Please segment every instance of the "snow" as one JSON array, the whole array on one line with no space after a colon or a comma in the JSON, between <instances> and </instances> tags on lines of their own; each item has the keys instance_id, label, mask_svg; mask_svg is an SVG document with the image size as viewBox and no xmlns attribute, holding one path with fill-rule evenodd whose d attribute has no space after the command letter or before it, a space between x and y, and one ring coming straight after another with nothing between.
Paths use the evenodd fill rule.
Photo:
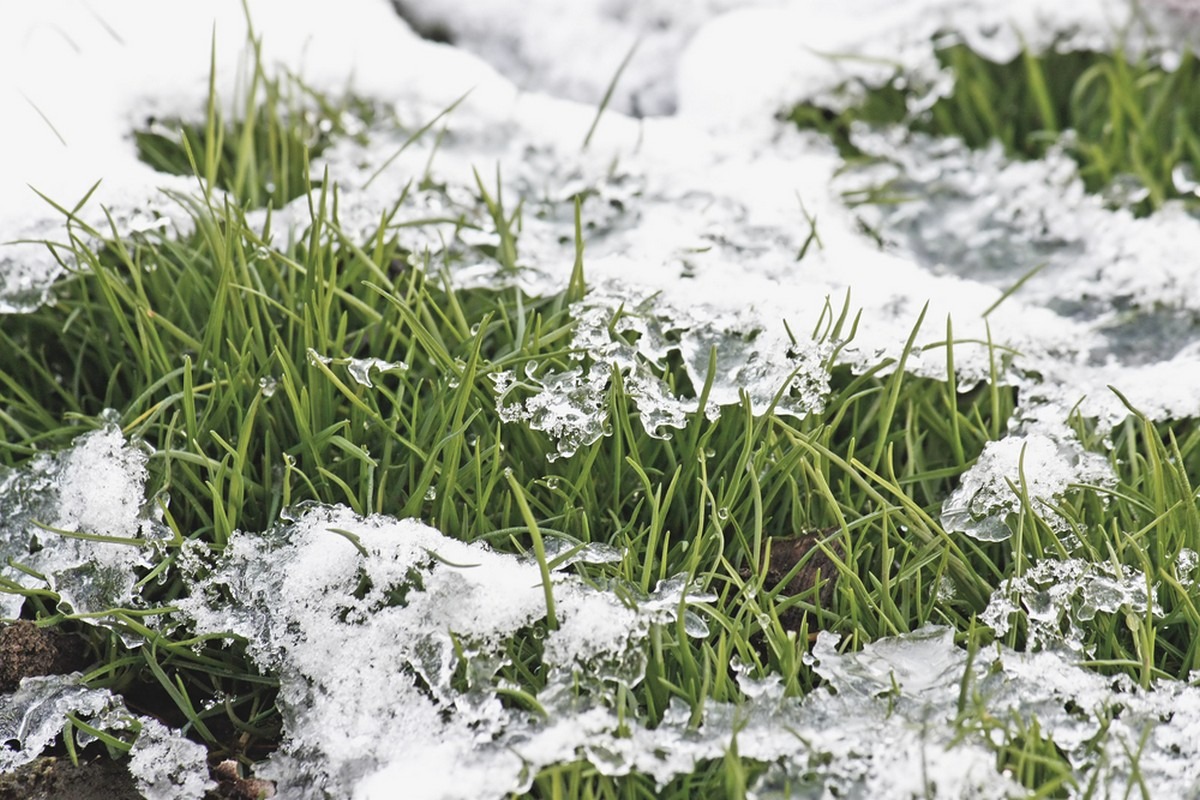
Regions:
<instances>
[{"instance_id":1,"label":"snow","mask_svg":"<svg viewBox=\"0 0 1200 800\"><path fill-rule=\"evenodd\" d=\"M1200 222L1175 206L1142 220L1085 192L1072 162L1059 152L1032 163L894 131L853 131L856 144L882 161L848 172L829 143L775 119L800 100L837 108L901 72L927 103L949 88L934 55L934 35L951 35L999 61L1012 57L1023 40L1035 48L1112 47L1131 10L1116 0L1049 4L1035 0L859 0L855 3L595 0L571 5L480 0L399 2L419 25L446 27L461 48L421 41L383 0L347 0L333 15L317 0L251 2L267 66L287 65L312 86L338 95L349 87L401 119L336 142L318 161L339 185L341 224L351 238L370 232L412 178L425 176L393 220L465 219L397 229L417 265L446 261L455 286L516 286L539 296L565 288L575 256L573 201L582 197L589 293L574 306L576 365L561 371L534 364L492 377L505 422L547 431L564 459L608 431L603 386L620 370L648 433L668 437L691 412L715 416L747 394L754 410L801 416L824 408L832 359L860 371L898 362L911 334L917 345L902 367L918 377L945 378L944 322L953 319L959 387L989 379L996 343L1003 379L1021 392L1007 438L989 445L942 510L945 527L988 541L1003 540L1022 491L1045 521L1070 536L1052 506L1077 484L1112 481L1105 456L1085 450L1063 423L1073 407L1108 431L1129 413L1110 385L1153 420L1200 415L1200 343L1193 331L1200 293ZM829 684L805 699L785 698L776 681L741 676L748 705L707 704L697 729L690 709L674 706L654 730L617 719L612 693L643 680L647 636L682 613L687 631L702 636L704 618L684 606L708 602L677 580L631 606L561 569L553 574L560 627L545 634L540 714L503 701L503 645L524 627L547 624L537 565L453 540L415 520L355 516L343 508L307 508L266 532L240 532L181 612L201 631L244 637L255 661L280 676L286 739L262 770L291 797L388 797L399 780L417 797L497 797L526 788L537 767L586 757L606 775L642 771L661 783L736 749L773 766L751 788L752 797L779 797L798 786L845 797L1020 796L979 736L1013 736L1015 728L957 731L962 686L998 720L1033 720L1071 759L1078 778L1117 796L1140 780L1158 796L1191 796L1200 788L1200 697L1193 686L1165 681L1145 690L1077 666L1082 630L1099 614L1161 614L1145 575L1070 559L1042 561L995 593L984 618L1000 634L1022 623L1032 642L1027 654L989 647L970 663L946 629L927 628L844 654L822 633L812 664ZM87 241L113 221L119 234L153 227L178 236L191 227L186 211L163 192L196 193L196 180L159 174L136 159L133 130L202 116L212 51L219 94L232 108L245 55L242 4L132 1L95 10L81 3L52 2L5 7L0 32L0 90L7 110L0 159L0 314L25 313L46 302L64 267L40 241L65 242L64 216L32 190L70 209L96 186L72 228ZM146 491L148 453L111 423L0 477L0 548L40 574L74 612L95 613L137 601L133 586L165 530ZM0 705L0 719L30 758L61 731L63 712L114 713L111 697L52 679L30 679ZM130 764L147 796L200 796L202 749L147 719ZM1124 44L1133 51L1194 36L1185 5L1149 4L1158 32L1130 26ZM480 197L476 174L509 210L525 203L514 265L486 256L501 240ZM316 360L366 388L405 366L387 354L341 361L312 352ZM922 199L883 209L846 207L841 192L891 178ZM694 387L715 374L709 406L667 388L662 371L676 350ZM588 147L582 146L605 88L639 36L641 41ZM306 198L273 211L273 229L298 235L309 218ZM409 133L471 91L432 137L400 150ZM829 327L844 303L863 320L852 342ZM993 310L1005 289L1042 262L1047 266ZM1188 581L1197 557L1189 550L1176 569ZM39 586L29 573L5 568L5 578ZM52 534L33 523L110 540ZM864 223L880 233L882 248L859 232ZM1099 761L1087 746L1107 729Z\"/></svg>"},{"instance_id":2,"label":"snow","mask_svg":"<svg viewBox=\"0 0 1200 800\"><path fill-rule=\"evenodd\" d=\"M50 588L59 594L64 607L80 614L96 614L133 603L137 568L152 566L153 542L170 535L155 504L146 498L148 450L127 442L116 425L111 424L78 437L70 448L54 454L39 454L21 469L0 468L0 550L5 560L23 565L34 573L7 565L0 572L4 578L27 588ZM0 613L9 618L19 616L24 598L17 594L0 594Z\"/></svg>"},{"instance_id":3,"label":"snow","mask_svg":"<svg viewBox=\"0 0 1200 800\"><path fill-rule=\"evenodd\" d=\"M401 775L411 797L481 797L526 789L538 766L563 760L597 736L617 738L617 717L610 707L616 687L639 684L646 670L646 642L651 626L671 623L684 602L701 602L683 581L667 582L635 607L570 575L556 572L553 587L558 627L546 631L539 670L547 684L536 698L550 719L500 703L505 644L521 629L545 622L546 608L538 564L454 540L415 520L356 516L346 508L310 507L289 523L259 536L236 536L210 576L196 583L194 597L177 604L201 632L232 634L246 639L250 654L263 668L278 672L287 735L280 749L257 774L276 780L285 797L387 797ZM622 758L610 767L620 774L632 766ZM590 727L570 724L574 717L591 719Z\"/></svg>"},{"instance_id":4,"label":"snow","mask_svg":"<svg viewBox=\"0 0 1200 800\"><path fill-rule=\"evenodd\" d=\"M76 675L55 675L24 678L15 692L3 697L0 707L0 742L6 743L0 750L0 772L8 772L33 761L63 733L70 715L98 730L132 741L130 770L142 795L149 800L200 800L214 784L207 777L206 749L154 719L131 713L122 701L106 689L88 689ZM95 740L94 736L76 728L73 734L80 749Z\"/></svg>"}]
</instances>

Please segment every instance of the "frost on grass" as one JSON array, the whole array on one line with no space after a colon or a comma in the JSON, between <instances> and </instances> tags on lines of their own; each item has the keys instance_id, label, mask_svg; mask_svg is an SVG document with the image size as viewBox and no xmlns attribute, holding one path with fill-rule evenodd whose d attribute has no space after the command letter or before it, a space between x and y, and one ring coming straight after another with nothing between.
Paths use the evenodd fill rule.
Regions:
<instances>
[{"instance_id":1,"label":"frost on grass","mask_svg":"<svg viewBox=\"0 0 1200 800\"><path fill-rule=\"evenodd\" d=\"M524 789L538 765L569 759L593 737L616 737L617 718L608 707L617 685L634 686L644 677L646 638L652 625L672 622L690 594L684 582L666 583L641 601L623 602L616 593L594 589L568 574L554 573L557 630L545 629L546 602L537 564L453 540L414 520L358 517L345 508L313 507L296 516L295 522L258 536L236 535L212 575L196 584L192 598L179 603L199 631L243 636L256 663L280 675L285 737L280 750L258 774L278 781L282 792L295 797L386 796L402 780L415 797L486 797ZM511 687L503 677L510 645L529 635L543 636L540 671L546 684L532 699L547 712L546 720L528 703L503 704L500 696ZM558 715L570 713L593 720L587 728L562 723ZM632 766L620 761L608 765L619 774Z\"/></svg>"},{"instance_id":2,"label":"frost on grass","mask_svg":"<svg viewBox=\"0 0 1200 800\"><path fill-rule=\"evenodd\" d=\"M1144 573L1127 566L1118 567L1105 562L1093 563L1077 559L1060 560L1049 559L1041 561L1018 577L1007 580L994 592L980 619L1003 638L1015 625L1024 629L1027 650L1064 649L1070 654L1090 656L1094 646L1085 645L1086 631L1098 614L1114 614L1123 610L1143 617L1148 610L1160 618L1163 612Z\"/></svg>"},{"instance_id":3,"label":"frost on grass","mask_svg":"<svg viewBox=\"0 0 1200 800\"><path fill-rule=\"evenodd\" d=\"M145 498L148 452L142 447L128 443L114 423L79 436L69 448L56 454L40 454L21 469L0 469L0 551L5 559L22 565L45 580L10 566L3 569L4 577L25 588L51 588L75 613L88 614L131 605L139 568L151 566L148 543L167 534L157 507ZM18 617L24 598L19 594L0 594L0 613L7 617Z\"/></svg>"},{"instance_id":4,"label":"frost on grass","mask_svg":"<svg viewBox=\"0 0 1200 800\"><path fill-rule=\"evenodd\" d=\"M1105 457L1086 451L1064 431L1057 436L1038 433L1009 437L986 444L976 463L963 477L959 486L943 504L941 522L946 531L964 533L982 541L1003 541L1012 535L1008 517L1020 512L1025 497L1029 500L1029 508L1063 537L1070 537L1069 526L1054 508L1054 504L1063 497L1071 484L1084 483L1105 485L1116 481Z\"/></svg>"},{"instance_id":5,"label":"frost on grass","mask_svg":"<svg viewBox=\"0 0 1200 800\"><path fill-rule=\"evenodd\" d=\"M78 674L26 677L14 692L0 696L0 773L8 772L33 761L65 733L69 715L96 729L133 743L128 765L142 795L149 800L199 800L213 784L208 778L206 747L188 740L178 731L167 727L155 720L131 713L121 700L106 689L90 689L80 683ZM77 747L84 747L96 738L76 727L72 733Z\"/></svg>"}]
</instances>

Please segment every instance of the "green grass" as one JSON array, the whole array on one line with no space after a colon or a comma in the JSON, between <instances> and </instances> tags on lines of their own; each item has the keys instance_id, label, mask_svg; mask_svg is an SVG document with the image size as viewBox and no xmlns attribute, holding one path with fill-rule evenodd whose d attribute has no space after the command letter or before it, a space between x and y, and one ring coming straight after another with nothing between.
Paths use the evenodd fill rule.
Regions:
<instances>
[{"instance_id":1,"label":"green grass","mask_svg":"<svg viewBox=\"0 0 1200 800\"><path fill-rule=\"evenodd\" d=\"M789 117L800 126L827 132L845 157L860 155L850 139L850 126L855 120L877 125L900 123L919 133L958 137L975 149L997 140L1011 157L1026 159L1040 158L1053 146L1061 146L1079 164L1080 174L1089 191L1101 192L1118 183L1128 187L1131 208L1141 216L1152 212L1171 199L1182 199L1193 208L1198 200L1191 191L1200 157L1200 65L1192 51L1185 51L1177 68L1168 72L1147 56L1135 61L1119 50L1109 53L1081 51L1036 53L1025 51L1008 63L991 62L960 43L937 51L941 64L952 72L955 82L951 93L914 113L909 110L917 95L900 80L878 87L865 87L862 100L838 114L811 104L796 105Z\"/></svg>"},{"instance_id":2,"label":"green grass","mask_svg":"<svg viewBox=\"0 0 1200 800\"><path fill-rule=\"evenodd\" d=\"M124 238L88 228L63 205L64 233L50 246L79 264L55 289L55 301L28 315L6 317L0 335L0 464L16 467L100 424L103 409L117 408L124 433L152 445L150 496L171 498L162 511L177 540L142 588L151 609L167 608L186 591L177 562L184 539L219 551L237 531L263 531L287 508L307 501L346 504L358 512L420 517L449 535L521 553L548 535L611 544L629 552L619 564L576 567L586 578L615 580L630 592L649 592L658 580L685 571L718 597L706 613L711 635L696 640L666 625L653 635L646 678L626 698L628 712L652 726L676 697L695 709L707 702L741 700L729 663L736 657L759 675L776 672L793 696L811 691L820 681L803 660L816 629L837 631L849 649L932 622L952 626L974 648L990 638L972 623L994 589L1041 558L1068 555L1137 568L1160 585L1163 618L1099 615L1086 632L1095 668L1129 675L1143 684L1200 669L1200 611L1173 567L1182 547L1200 550L1195 484L1200 476L1200 429L1194 420L1152 424L1135 413L1112 435L1111 458L1120 478L1115 489L1076 487L1058 508L1083 544L1071 554L1028 501L1010 521L1015 537L990 545L945 532L938 521L942 502L988 442L1000 438L1018 398L998 380L961 394L954 379L954 331L924 353L945 355L946 379L915 378L887 362L859 376L835 367L826 409L799 420L747 405L725 409L717 422L696 413L667 441L644 432L617 372L606 394L612 434L553 462L554 443L535 430L499 419L490 373L536 362L544 369L571 367L572 305L586 290L586 261L561 295L533 298L516 290L458 290L426 255L402 249L386 215L373 236L353 239L338 226L338 188L309 179L314 130L338 135L341 110L356 105L313 96L302 114L284 82L269 80L258 66L241 116L225 119L214 96L202 126L184 126L179 139L139 135L143 155L164 169L188 169L229 193L175 198L195 222L195 232L179 240L152 233ZM59 610L50 591L26 591L25 615L87 636L93 661L85 681L123 693L133 708L155 713L225 755L251 763L267 755L281 733L273 676L258 674L240 645L153 630L140 609L114 609L108 627L92 627ZM531 797L607 798L739 796L765 766L731 753L658 791L646 776L606 777L584 762L548 767L536 777ZM998 724L981 709L961 722L1028 788L1052 794L1069 781L1069 767L1034 721L1007 724L996 741L979 734ZM817 585L792 597L764 579L769 541L827 527L833 543L811 552L827 557L837 582L830 603L821 604ZM310 190L312 226L284 247L246 224L245 210ZM541 626L513 639L501 677L533 694L540 686ZM370 391L348 375L348 360L367 356L406 363L408 369L376 374ZM481 182L480 201L490 207L502 244L492 255L510 269L517 235ZM832 304L815 335L836 342L852 335L851 309ZM1117 59L1075 69L1098 91L1123 69ZM965 95L934 114L930 126L982 115ZM1063 126L1100 100L1077 90L1054 118ZM1015 126L1011 146L1036 156L1039 126ZM1071 420L1087 448L1107 449L1089 420ZM669 365L662 377L680 392L707 393ZM996 77L987 102L1007 105L1008 84ZM805 611L800 631L787 631L781 618L789 610ZM1139 73L1147 103L1166 83ZM145 637L146 646L129 650L119 634ZM1029 59L1002 68L1035 73ZM813 320L793 320L793 331L813 327ZM1007 643L1023 645L1019 624Z\"/></svg>"}]
</instances>

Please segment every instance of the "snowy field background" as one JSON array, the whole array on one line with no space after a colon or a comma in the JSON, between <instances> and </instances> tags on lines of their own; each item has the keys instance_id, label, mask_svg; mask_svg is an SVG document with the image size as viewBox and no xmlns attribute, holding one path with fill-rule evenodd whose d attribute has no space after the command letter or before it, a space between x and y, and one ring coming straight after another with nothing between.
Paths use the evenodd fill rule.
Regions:
<instances>
[{"instance_id":1,"label":"snowy field background","mask_svg":"<svg viewBox=\"0 0 1200 800\"><path fill-rule=\"evenodd\" d=\"M415 128L470 92L447 118L440 147L422 139L374 177L405 136L386 127L337 142L316 164L340 186L343 226L366 232L427 164L446 197L474 195L474 172L503 175L506 194L526 202L519 274L502 273L493 262L456 266L458 287L516 284L535 296L563 290L574 262L573 221L563 202L588 191L587 307L599 324L581 326L574 343L592 356L593 370L537 375L544 391L518 404L503 391L521 376L496 377L509 424L527 424L554 435L562 458L605 432L605 410L594 400L613 364L626 370L646 429L666 434L693 411L717 415L744 391L759 409L790 379L780 411L800 415L822 406L829 345L790 342L783 319L814 325L828 302L863 310L857 337L837 358L859 370L900 355L921 318L904 370L944 379L946 317L953 318L959 386L965 391L991 375L988 341L1016 354L1005 368L1021 399L1003 440L990 444L942 510L945 528L986 541L1010 535L1000 519L1018 506L1019 469L1048 516L1067 484L1112 482L1107 460L1083 448L1065 421L1073 408L1111 428L1128 414L1112 386L1152 420L1200 415L1200 222L1177 206L1140 219L1085 192L1073 161L1059 152L1030 163L944 141L858 130L856 144L889 160L867 172L845 171L831 143L776 117L798 101L848 102L834 90L850 78L880 83L899 65L932 98L948 90L931 41L947 29L995 61L1016 57L1020 46L1110 49L1131 17L1125 2L782 2L593 0L585 3L403 0L402 9L420 30L455 40L455 46L423 40L382 0L341 2L250 2L266 63L286 65L316 89L383 102ZM1154 609L1154 589L1141 574L1051 558L994 597L984 620L1001 630L1013 614L1029 614L1040 652L991 648L969 665L947 629L929 628L839 656L834 634L821 633L811 663L828 684L804 699L785 698L779 684L740 677L748 705L708 704L698 730L687 708L673 709L658 728L621 727L604 698L645 675L641 651L652 624L676 620L703 636L705 595L670 581L634 609L562 572L554 583L563 624L546 643L545 719L501 705L489 660L505 637L545 615L537 565L452 540L418 521L356 516L343 507L297 510L283 526L238 537L178 613L202 632L243 635L257 664L281 675L286 740L257 774L275 780L283 797L390 797L400 782L416 797L501 797L526 788L539 767L585 757L607 774L647 773L664 782L728 751L775 764L750 790L754 798L776 797L789 778L817 772L840 797L1021 797L987 750L955 740L960 688L973 685L997 717L1034 714L1052 741L1113 796L1139 780L1158 798L1200 792L1200 693L1189 683L1159 683L1149 690L1081 668L1076 626L1097 615ZM0 11L0 85L6 112L0 147L0 313L23 314L43 303L63 268L37 240L58 236L63 217L32 190L70 208L101 182L79 214L93 226L183 232L189 219L163 191L197 192L195 180L156 172L138 159L131 134L158 119L203 119L212 46L221 98L237 98L246 33L242 4L143 2L102 5L79 1L9 6ZM145 495L145 454L114 425L0 475L0 549L38 518L60 528L151 540L167 535ZM24 748L0 753L5 769L35 757L73 710L117 728L130 716L109 693L82 689L69 678L30 679L0 703L0 729ZM77 611L102 611L133 596L140 550L69 539L47 544L33 564ZM203 749L157 723L146 723L130 767L148 797L200 797L208 779ZM695 385L702 384L715 345L717 381L705 410L673 395L649 367L676 347ZM1191 10L1162 3L1148 7L1158 33L1131 28L1125 46L1176 49L1192 34ZM884 209L847 208L843 190L894 177L924 200ZM351 595L357 569L382 588L422 575L421 602L380 610L380 597ZM645 310L636 346L623 344L605 326L622 303ZM474 649L471 691L455 691L452 631ZM272 215L277 236L299 235L310 213L303 197ZM452 248L453 226L410 228L412 250ZM415 191L398 219L438 217L444 196ZM588 146L582 146L607 85L636 42L628 67ZM585 674L596 680L593 705L581 708L564 689ZM985 316L1009 286L1042 261L1050 264ZM1099 758L1085 745L1104 725L1110 737ZM821 246L797 263L815 218ZM33 576L8 568L7 578L32 586ZM863 216L888 246L862 235Z\"/></svg>"}]
</instances>

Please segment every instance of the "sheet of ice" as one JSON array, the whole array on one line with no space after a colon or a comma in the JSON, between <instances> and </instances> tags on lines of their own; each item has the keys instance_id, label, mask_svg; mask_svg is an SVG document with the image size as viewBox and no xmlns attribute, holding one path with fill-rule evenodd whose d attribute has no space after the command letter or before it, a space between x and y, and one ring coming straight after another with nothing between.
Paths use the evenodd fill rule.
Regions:
<instances>
[{"instance_id":1,"label":"sheet of ice","mask_svg":"<svg viewBox=\"0 0 1200 800\"><path fill-rule=\"evenodd\" d=\"M116 424L111 423L78 437L68 450L37 456L21 469L0 467L0 551L6 563L11 560L45 577L44 581L6 564L0 571L4 578L26 588L49 588L58 593L63 604L77 613L86 614L130 606L139 569L153 565L153 541L170 535L161 521L161 510L145 496L149 453L144 447L127 442ZM11 618L19 616L24 596L0 592L0 615ZM80 538L79 534L105 538L101 540Z\"/></svg>"},{"instance_id":2,"label":"sheet of ice","mask_svg":"<svg viewBox=\"0 0 1200 800\"><path fill-rule=\"evenodd\" d=\"M106 689L90 689L80 683L78 674L26 677L14 692L0 696L0 773L11 771L36 759L62 735L70 714L95 728L133 741L128 766L146 800L199 800L214 784L208 777L206 748L188 740L177 730L169 728L156 720L131 713L122 701ZM77 728L73 734L79 747L85 746L95 738Z\"/></svg>"}]
</instances>

